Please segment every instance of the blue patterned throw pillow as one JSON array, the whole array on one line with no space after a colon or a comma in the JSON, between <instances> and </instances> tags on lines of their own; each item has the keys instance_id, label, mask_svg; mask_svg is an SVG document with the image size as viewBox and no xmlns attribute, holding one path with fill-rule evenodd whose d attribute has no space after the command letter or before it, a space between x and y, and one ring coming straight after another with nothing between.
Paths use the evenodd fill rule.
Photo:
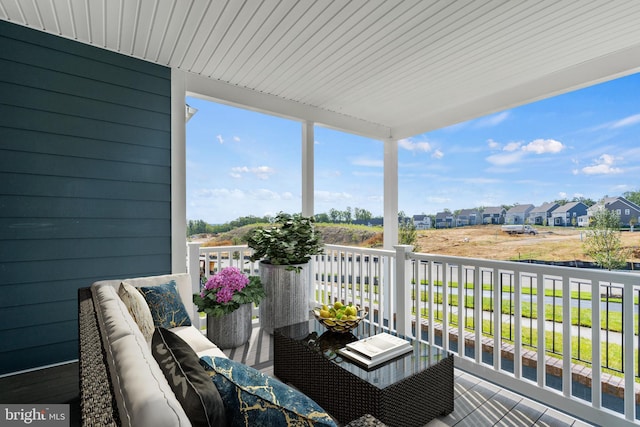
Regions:
<instances>
[{"instance_id":1,"label":"blue patterned throw pillow","mask_svg":"<svg viewBox=\"0 0 640 427\"><path fill-rule=\"evenodd\" d=\"M168 329L180 326L190 326L191 322L190 318L182 301L178 292L176 282L172 279L169 283L155 286L144 286L139 288L145 299L151 312L155 327L162 327Z\"/></svg>"},{"instance_id":2,"label":"blue patterned throw pillow","mask_svg":"<svg viewBox=\"0 0 640 427\"><path fill-rule=\"evenodd\" d=\"M232 427L239 426L284 426L288 425L305 426L337 426L332 418L315 402L305 395L274 378L266 375L253 368L230 359L219 357L204 356L199 361L211 377L221 396L225 406L227 419Z\"/></svg>"}]
</instances>

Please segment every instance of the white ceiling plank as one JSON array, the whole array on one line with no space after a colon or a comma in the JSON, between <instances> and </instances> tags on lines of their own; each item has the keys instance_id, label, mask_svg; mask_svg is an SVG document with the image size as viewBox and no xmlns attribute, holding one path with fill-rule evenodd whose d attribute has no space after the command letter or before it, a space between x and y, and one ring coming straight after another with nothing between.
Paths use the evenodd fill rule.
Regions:
<instances>
[{"instance_id":1,"label":"white ceiling plank","mask_svg":"<svg viewBox=\"0 0 640 427\"><path fill-rule=\"evenodd\" d=\"M167 36L171 37L175 42L175 32L170 34L170 23L174 15L177 0L176 0L158 2L156 12L147 43L145 58L154 62L158 62L159 57Z\"/></svg>"},{"instance_id":2,"label":"white ceiling plank","mask_svg":"<svg viewBox=\"0 0 640 427\"><path fill-rule=\"evenodd\" d=\"M189 52L200 48L208 36L201 27L204 25L210 30L211 20L214 19L215 12L210 12L210 8L213 4L206 0L192 0L192 4L190 5L189 12L176 43L172 50L169 62L171 66L189 71L189 67L185 65L186 57Z\"/></svg>"},{"instance_id":3,"label":"white ceiling plank","mask_svg":"<svg viewBox=\"0 0 640 427\"><path fill-rule=\"evenodd\" d=\"M142 2L141 3L139 10L135 42L133 48L133 55L139 58L147 59L148 48L152 31L154 25L159 2L158 0Z\"/></svg>"},{"instance_id":4,"label":"white ceiling plank","mask_svg":"<svg viewBox=\"0 0 640 427\"><path fill-rule=\"evenodd\" d=\"M237 11L236 15L224 31L224 35L220 40L217 46L216 50L212 51L201 66L201 70L200 74L207 76L215 75L217 79L225 80L220 77L222 73L216 70L228 67L230 63L234 63L248 42L253 36L259 27L256 23L264 18L262 14L265 11L261 7L264 3L248 1L244 3L241 8ZM233 22L237 22L236 26Z\"/></svg>"},{"instance_id":5,"label":"white ceiling plank","mask_svg":"<svg viewBox=\"0 0 640 427\"><path fill-rule=\"evenodd\" d=\"M104 10L105 5L104 0L99 0L92 2L87 2L87 25L89 33L89 39L90 43L100 47L105 47L104 30L105 17Z\"/></svg>"},{"instance_id":6,"label":"white ceiling plank","mask_svg":"<svg viewBox=\"0 0 640 427\"><path fill-rule=\"evenodd\" d=\"M129 55L133 55L134 50L137 38L139 37L138 28L138 24L140 4L140 0L122 0L120 6L119 14L121 20L120 24L119 37L116 49Z\"/></svg>"},{"instance_id":7,"label":"white ceiling plank","mask_svg":"<svg viewBox=\"0 0 640 427\"><path fill-rule=\"evenodd\" d=\"M17 0L7 0L2 2L3 4L3 9L7 17L6 20L10 21L17 24L28 26L29 24L26 20L19 1Z\"/></svg>"},{"instance_id":8,"label":"white ceiling plank","mask_svg":"<svg viewBox=\"0 0 640 427\"><path fill-rule=\"evenodd\" d=\"M255 19L260 21L255 23L255 29L252 31L245 31L237 42L234 51L235 57L233 61L229 61L225 64L218 64L214 62L203 70L203 75L211 77L214 72L218 79L222 81L229 81L233 79L236 83L242 85L242 80L238 78L238 74L247 66L247 64L256 58L270 36L273 29L286 15L289 10L284 3L280 2L274 4L270 2L261 2L260 9L256 11Z\"/></svg>"},{"instance_id":9,"label":"white ceiling plank","mask_svg":"<svg viewBox=\"0 0 640 427\"><path fill-rule=\"evenodd\" d=\"M24 0L19 3L19 9L24 21L28 26L41 29L45 31L48 30L43 27L43 23L40 16L35 3L35 0Z\"/></svg>"},{"instance_id":10,"label":"white ceiling plank","mask_svg":"<svg viewBox=\"0 0 640 427\"><path fill-rule=\"evenodd\" d=\"M122 28L123 22L123 17L124 13L122 9L123 5L123 0L112 0L112 5L104 10L105 20L105 46L112 50L120 52L122 48L121 40L124 28ZM126 53L130 54L131 50L127 50Z\"/></svg>"},{"instance_id":11,"label":"white ceiling plank","mask_svg":"<svg viewBox=\"0 0 640 427\"><path fill-rule=\"evenodd\" d=\"M157 62L163 65L172 65L171 61L180 39L188 40L185 32L191 9L195 6L193 1L186 1L176 0L172 14L168 16L168 20L162 42L159 47L160 49L157 58ZM173 64L177 66L177 60Z\"/></svg>"},{"instance_id":12,"label":"white ceiling plank","mask_svg":"<svg viewBox=\"0 0 640 427\"><path fill-rule=\"evenodd\" d=\"M193 72L193 65L209 41L217 23L228 2L203 2L205 7L202 15L196 16L197 22L188 23L186 31L190 32L188 26L193 26L192 37L179 42L183 42L182 48L183 52L176 51L180 60L172 63L184 70Z\"/></svg>"},{"instance_id":13,"label":"white ceiling plank","mask_svg":"<svg viewBox=\"0 0 640 427\"><path fill-rule=\"evenodd\" d=\"M73 20L73 16L70 11L71 3L69 0L51 0L53 11L56 15L56 19L59 26L59 34L64 35L68 35L72 38L77 38L77 34L75 29L75 25Z\"/></svg>"},{"instance_id":14,"label":"white ceiling plank","mask_svg":"<svg viewBox=\"0 0 640 427\"><path fill-rule=\"evenodd\" d=\"M275 63L275 59L280 53L284 47L288 45L288 41L295 37L299 32L295 30L296 24L315 3L307 2L292 2L289 0L289 11L281 20L276 23L262 47L259 53L251 60L251 64L245 67L239 73L235 80L243 87L255 88L258 81L262 81L265 77L273 74L278 67L273 65Z\"/></svg>"},{"instance_id":15,"label":"white ceiling plank","mask_svg":"<svg viewBox=\"0 0 640 427\"><path fill-rule=\"evenodd\" d=\"M87 3L82 0L69 0L69 10L68 12L73 23L73 33L62 33L67 36L89 44L90 35L88 25L88 20ZM58 10L59 13L64 13L60 10Z\"/></svg>"},{"instance_id":16,"label":"white ceiling plank","mask_svg":"<svg viewBox=\"0 0 640 427\"><path fill-rule=\"evenodd\" d=\"M221 12L210 35L199 54L195 59L190 69L199 74L203 74L203 69L211 62L217 62L223 59L224 53L224 49L223 45L226 39L234 37L234 29L243 26L243 10L249 10L248 14L249 16L252 3L255 7L255 3L237 0L235 1L228 1L226 6Z\"/></svg>"},{"instance_id":17,"label":"white ceiling plank","mask_svg":"<svg viewBox=\"0 0 640 427\"><path fill-rule=\"evenodd\" d=\"M49 32L55 34L61 34L60 26L58 20L58 15L56 12L55 6L52 0L34 0L34 6L39 16L39 20L42 22L42 26Z\"/></svg>"}]
</instances>

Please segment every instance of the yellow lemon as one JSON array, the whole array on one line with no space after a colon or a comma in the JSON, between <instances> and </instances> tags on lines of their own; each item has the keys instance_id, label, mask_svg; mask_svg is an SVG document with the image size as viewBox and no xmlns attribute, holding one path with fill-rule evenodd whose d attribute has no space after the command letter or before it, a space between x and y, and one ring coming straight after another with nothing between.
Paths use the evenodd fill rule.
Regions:
<instances>
[{"instance_id":1,"label":"yellow lemon","mask_svg":"<svg viewBox=\"0 0 640 427\"><path fill-rule=\"evenodd\" d=\"M323 318L330 318L331 316L330 312L327 310L321 309L319 312L320 317Z\"/></svg>"},{"instance_id":2,"label":"yellow lemon","mask_svg":"<svg viewBox=\"0 0 640 427\"><path fill-rule=\"evenodd\" d=\"M334 308L337 310L338 310L343 307L343 305L340 301L336 301L334 304Z\"/></svg>"}]
</instances>

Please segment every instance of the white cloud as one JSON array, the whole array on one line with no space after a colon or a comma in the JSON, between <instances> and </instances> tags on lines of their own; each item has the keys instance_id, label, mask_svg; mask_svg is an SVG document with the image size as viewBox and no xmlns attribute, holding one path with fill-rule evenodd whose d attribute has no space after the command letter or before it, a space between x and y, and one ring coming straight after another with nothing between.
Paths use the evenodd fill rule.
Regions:
<instances>
[{"instance_id":1,"label":"white cloud","mask_svg":"<svg viewBox=\"0 0 640 427\"><path fill-rule=\"evenodd\" d=\"M510 115L509 111L498 113L478 120L475 127L491 127L496 126L508 119Z\"/></svg>"},{"instance_id":2,"label":"white cloud","mask_svg":"<svg viewBox=\"0 0 640 427\"><path fill-rule=\"evenodd\" d=\"M437 149L433 152L433 153L431 157L433 158L440 159L444 157L444 154L441 150Z\"/></svg>"},{"instance_id":3,"label":"white cloud","mask_svg":"<svg viewBox=\"0 0 640 427\"><path fill-rule=\"evenodd\" d=\"M565 192L559 192L558 195L560 199L566 199L567 197L567 193Z\"/></svg>"},{"instance_id":4,"label":"white cloud","mask_svg":"<svg viewBox=\"0 0 640 427\"><path fill-rule=\"evenodd\" d=\"M503 150L508 152L512 152L517 150L520 149L522 143L520 142L511 142L504 146Z\"/></svg>"},{"instance_id":5,"label":"white cloud","mask_svg":"<svg viewBox=\"0 0 640 427\"><path fill-rule=\"evenodd\" d=\"M496 154L487 157L486 160L490 163L497 166L503 166L512 164L517 162L521 160L524 155L524 151L516 151L512 152Z\"/></svg>"},{"instance_id":6,"label":"white cloud","mask_svg":"<svg viewBox=\"0 0 640 427\"><path fill-rule=\"evenodd\" d=\"M522 147L522 150L529 152L533 152L537 154L552 153L557 153L563 150L565 147L562 143L556 140L550 139L537 139Z\"/></svg>"},{"instance_id":7,"label":"white cloud","mask_svg":"<svg viewBox=\"0 0 640 427\"><path fill-rule=\"evenodd\" d=\"M236 167L231 168L230 176L234 178L241 178L245 175L249 173L262 180L270 179L268 178L275 173L274 169L268 166L249 167L245 166L240 166Z\"/></svg>"},{"instance_id":8,"label":"white cloud","mask_svg":"<svg viewBox=\"0 0 640 427\"><path fill-rule=\"evenodd\" d=\"M552 139L537 139L525 144L522 142L510 142L503 146L501 153L490 155L485 159L490 163L497 166L503 166L513 164L522 160L527 153L541 154L548 153L558 153L566 147L560 142ZM491 139L488 141L490 148L496 149L500 147L500 144Z\"/></svg>"},{"instance_id":9,"label":"white cloud","mask_svg":"<svg viewBox=\"0 0 640 427\"><path fill-rule=\"evenodd\" d=\"M241 141L240 137L236 136L233 137L234 142L239 142Z\"/></svg>"},{"instance_id":10,"label":"white cloud","mask_svg":"<svg viewBox=\"0 0 640 427\"><path fill-rule=\"evenodd\" d=\"M602 154L599 158L594 160L594 164L593 165L582 168L582 173L590 175L615 174L623 172L622 169L613 166L615 161L614 157L608 154Z\"/></svg>"},{"instance_id":11,"label":"white cloud","mask_svg":"<svg viewBox=\"0 0 640 427\"><path fill-rule=\"evenodd\" d=\"M640 122L640 114L635 114L612 123L609 127L613 129L634 125Z\"/></svg>"},{"instance_id":12,"label":"white cloud","mask_svg":"<svg viewBox=\"0 0 640 427\"><path fill-rule=\"evenodd\" d=\"M216 138L220 144L223 144L224 143L224 139L223 139L222 135L218 134L216 137Z\"/></svg>"},{"instance_id":13,"label":"white cloud","mask_svg":"<svg viewBox=\"0 0 640 427\"><path fill-rule=\"evenodd\" d=\"M430 143L425 141L419 142L414 142L409 139L402 139L397 142L399 147L409 151L414 151L431 152L432 148Z\"/></svg>"}]
</instances>

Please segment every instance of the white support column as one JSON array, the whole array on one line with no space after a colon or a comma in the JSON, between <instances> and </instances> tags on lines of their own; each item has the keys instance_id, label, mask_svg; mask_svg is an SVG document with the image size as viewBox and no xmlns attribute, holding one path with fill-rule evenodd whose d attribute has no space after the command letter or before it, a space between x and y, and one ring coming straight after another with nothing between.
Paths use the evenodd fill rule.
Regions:
<instances>
[{"instance_id":1,"label":"white support column","mask_svg":"<svg viewBox=\"0 0 640 427\"><path fill-rule=\"evenodd\" d=\"M310 217L314 215L314 145L315 141L314 130L314 122L306 121L302 123L302 163L302 201L301 212L303 216ZM310 262L310 268L304 270L308 273L308 304L310 309L316 306L315 270L315 262Z\"/></svg>"},{"instance_id":2,"label":"white support column","mask_svg":"<svg viewBox=\"0 0 640 427\"><path fill-rule=\"evenodd\" d=\"M185 105L186 87L184 73L172 68L171 75L171 235L172 273L182 273L187 271L186 222L186 128Z\"/></svg>"},{"instance_id":3,"label":"white support column","mask_svg":"<svg viewBox=\"0 0 640 427\"><path fill-rule=\"evenodd\" d=\"M398 244L398 145L396 140L389 138L384 141L384 192L383 196L384 202L384 236L383 241L384 249L392 250L394 246Z\"/></svg>"},{"instance_id":4,"label":"white support column","mask_svg":"<svg viewBox=\"0 0 640 427\"><path fill-rule=\"evenodd\" d=\"M310 216L314 215L314 130L314 123L312 122L306 121L302 123L302 207L301 211L303 216Z\"/></svg>"},{"instance_id":5,"label":"white support column","mask_svg":"<svg viewBox=\"0 0 640 427\"><path fill-rule=\"evenodd\" d=\"M410 245L396 245L394 248L396 252L395 263L395 299L394 297L396 320L396 329L399 334L406 336L411 336L412 332L411 328L412 324L411 319L412 315L411 296L412 287L411 286L411 272L412 274L411 264L408 259L408 254L414 248ZM419 325L415 326L419 337ZM415 289L419 289L418 285Z\"/></svg>"}]
</instances>

